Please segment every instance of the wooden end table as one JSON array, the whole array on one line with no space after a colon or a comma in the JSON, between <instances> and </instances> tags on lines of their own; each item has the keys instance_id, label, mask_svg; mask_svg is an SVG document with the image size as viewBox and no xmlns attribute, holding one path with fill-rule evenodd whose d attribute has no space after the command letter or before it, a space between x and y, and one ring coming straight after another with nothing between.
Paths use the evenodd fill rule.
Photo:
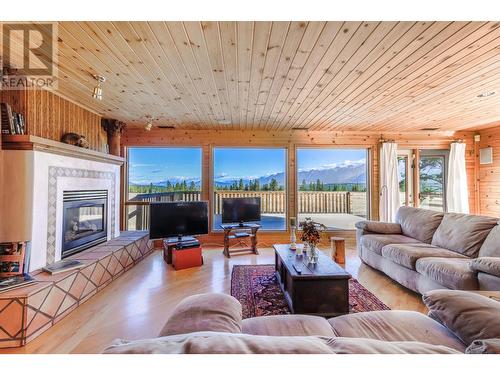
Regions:
<instances>
[{"instance_id":1,"label":"wooden end table","mask_svg":"<svg viewBox=\"0 0 500 375\"><path fill-rule=\"evenodd\" d=\"M327 256L320 251L318 263L314 265L306 264L304 257L295 255L301 253L302 245L297 245L297 251L290 250L288 244L276 244L272 246L275 251L275 266L276 274L279 284L285 295L286 300L292 313L297 314L305 314L322 316L327 318L349 313L349 288L348 281L352 276Z\"/></svg>"},{"instance_id":2,"label":"wooden end table","mask_svg":"<svg viewBox=\"0 0 500 375\"><path fill-rule=\"evenodd\" d=\"M344 264L345 262L345 239L342 237L332 237L330 238L332 249L332 259L337 263Z\"/></svg>"}]
</instances>

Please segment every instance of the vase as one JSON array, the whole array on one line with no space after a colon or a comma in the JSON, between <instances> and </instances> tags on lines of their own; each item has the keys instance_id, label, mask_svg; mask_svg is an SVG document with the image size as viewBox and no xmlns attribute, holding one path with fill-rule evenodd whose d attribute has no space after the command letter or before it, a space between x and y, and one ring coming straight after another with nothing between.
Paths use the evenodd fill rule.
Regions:
<instances>
[{"instance_id":1,"label":"vase","mask_svg":"<svg viewBox=\"0 0 500 375\"><path fill-rule=\"evenodd\" d=\"M290 246L291 251L292 250L296 250L297 246L296 245L296 234L295 232L296 228L295 226L291 226Z\"/></svg>"},{"instance_id":2,"label":"vase","mask_svg":"<svg viewBox=\"0 0 500 375\"><path fill-rule=\"evenodd\" d=\"M309 246L310 250L309 251L308 262L311 264L316 264L318 260L319 256L319 251L316 247L316 245L311 243Z\"/></svg>"}]
</instances>

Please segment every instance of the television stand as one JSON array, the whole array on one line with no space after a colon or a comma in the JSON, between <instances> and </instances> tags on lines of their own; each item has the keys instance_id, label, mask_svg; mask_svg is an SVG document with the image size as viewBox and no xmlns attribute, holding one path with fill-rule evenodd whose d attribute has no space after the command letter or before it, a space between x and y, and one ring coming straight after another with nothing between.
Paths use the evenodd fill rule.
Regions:
<instances>
[{"instance_id":1,"label":"television stand","mask_svg":"<svg viewBox=\"0 0 500 375\"><path fill-rule=\"evenodd\" d=\"M237 224L221 224L221 228L223 229L224 233L224 248L223 253L226 257L230 258L232 254L246 252L251 252L258 255L257 244L257 233L261 226L257 224L246 223L241 223ZM236 239L242 239L245 238L250 238L250 247L246 248L230 250L230 241ZM244 232L240 232L243 228Z\"/></svg>"}]
</instances>

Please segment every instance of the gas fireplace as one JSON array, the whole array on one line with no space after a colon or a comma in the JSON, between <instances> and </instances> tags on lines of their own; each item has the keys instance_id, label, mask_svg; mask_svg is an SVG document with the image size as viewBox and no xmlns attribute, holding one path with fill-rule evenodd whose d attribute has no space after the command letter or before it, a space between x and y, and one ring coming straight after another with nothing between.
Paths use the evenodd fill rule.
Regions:
<instances>
[{"instance_id":1,"label":"gas fireplace","mask_svg":"<svg viewBox=\"0 0 500 375\"><path fill-rule=\"evenodd\" d=\"M106 242L107 236L107 190L87 190L85 191L64 191L63 196L63 219L62 242L62 253L61 257L64 258L102 242Z\"/></svg>"}]
</instances>

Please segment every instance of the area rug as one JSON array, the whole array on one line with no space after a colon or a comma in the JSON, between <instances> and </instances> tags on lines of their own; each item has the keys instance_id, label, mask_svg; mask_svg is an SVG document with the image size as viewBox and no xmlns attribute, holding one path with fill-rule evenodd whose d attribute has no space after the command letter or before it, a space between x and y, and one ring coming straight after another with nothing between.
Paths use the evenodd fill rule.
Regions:
<instances>
[{"instance_id":1,"label":"area rug","mask_svg":"<svg viewBox=\"0 0 500 375\"><path fill-rule=\"evenodd\" d=\"M275 265L235 265L232 270L231 283L231 295L237 299L241 304L243 309L243 319L248 318L261 316L290 314L291 313L286 302L285 297L279 285L275 275ZM389 308L373 294L361 285L357 280L353 278L349 280L349 291L350 313L379 310L389 310Z\"/></svg>"}]
</instances>

